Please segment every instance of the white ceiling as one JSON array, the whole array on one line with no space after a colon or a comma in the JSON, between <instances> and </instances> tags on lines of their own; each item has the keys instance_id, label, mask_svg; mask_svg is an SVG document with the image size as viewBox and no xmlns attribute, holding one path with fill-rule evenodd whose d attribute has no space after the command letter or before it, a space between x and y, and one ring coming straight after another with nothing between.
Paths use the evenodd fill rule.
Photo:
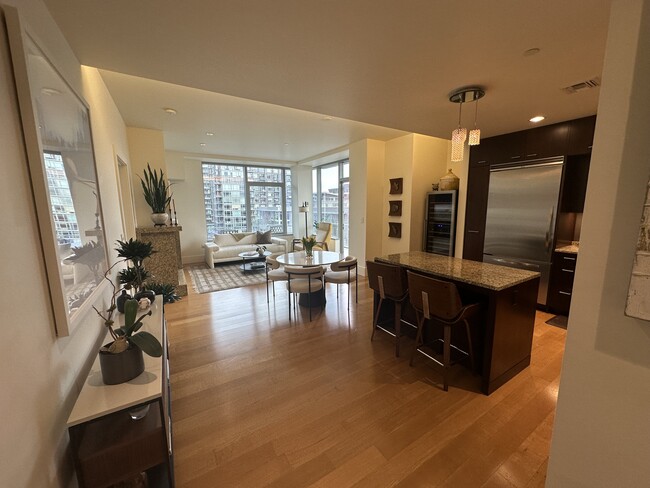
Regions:
<instances>
[{"instance_id":1,"label":"white ceiling","mask_svg":"<svg viewBox=\"0 0 650 488\"><path fill-rule=\"evenodd\" d=\"M127 123L153 127L160 123L162 105L179 109L178 121L187 106L192 116L185 119L192 125L163 126L169 147L193 152L207 130L221 133L215 153L248 156L240 151L275 159L296 161L319 152L331 142L339 146L353 140L366 129L339 121L334 130L318 118L312 124L310 116L208 94L192 94L189 87L381 126L447 138L458 117L457 106L448 101L448 93L457 87L476 84L484 86L488 94L479 103L479 124L485 137L530 127L529 117L541 113L552 123L596 113L598 88L567 95L560 88L601 75L610 0L468 0L464 2L423 0L273 0L226 1L222 0L185 0L181 2L153 0L44 0L81 62L101 69L181 85L173 87L112 73L102 73ZM466 110L463 120L465 126L473 125L473 110ZM541 48L539 55L523 56L525 49Z\"/></svg>"}]
</instances>

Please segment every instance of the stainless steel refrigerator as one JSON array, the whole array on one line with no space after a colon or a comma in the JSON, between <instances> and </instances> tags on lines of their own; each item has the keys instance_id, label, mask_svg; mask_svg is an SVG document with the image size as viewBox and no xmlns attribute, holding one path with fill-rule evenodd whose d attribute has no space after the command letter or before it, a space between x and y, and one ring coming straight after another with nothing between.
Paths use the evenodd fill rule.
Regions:
<instances>
[{"instance_id":1,"label":"stainless steel refrigerator","mask_svg":"<svg viewBox=\"0 0 650 488\"><path fill-rule=\"evenodd\" d=\"M489 190L483 261L523 269L541 272L541 277L537 303L546 304L549 277L550 272L563 162L563 158L552 158L532 165L495 167L490 170Z\"/></svg>"}]
</instances>

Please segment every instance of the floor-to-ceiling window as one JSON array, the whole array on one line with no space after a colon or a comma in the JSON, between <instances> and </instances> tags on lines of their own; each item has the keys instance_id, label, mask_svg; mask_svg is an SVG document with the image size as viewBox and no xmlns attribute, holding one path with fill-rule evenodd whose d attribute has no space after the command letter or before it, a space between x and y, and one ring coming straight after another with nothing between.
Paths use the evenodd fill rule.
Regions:
<instances>
[{"instance_id":1,"label":"floor-to-ceiling window","mask_svg":"<svg viewBox=\"0 0 650 488\"><path fill-rule=\"evenodd\" d=\"M328 222L332 224L332 238L340 241L340 251L347 253L349 246L349 160L344 160L314 168L312 172L313 203L312 210L312 215L314 222Z\"/></svg>"},{"instance_id":2,"label":"floor-to-ceiling window","mask_svg":"<svg viewBox=\"0 0 650 488\"><path fill-rule=\"evenodd\" d=\"M222 234L232 232L259 231L271 230L277 234L287 234L292 232L291 194L291 174L290 169L255 166L209 163L202 163L207 238L211 240L215 234Z\"/></svg>"}]
</instances>

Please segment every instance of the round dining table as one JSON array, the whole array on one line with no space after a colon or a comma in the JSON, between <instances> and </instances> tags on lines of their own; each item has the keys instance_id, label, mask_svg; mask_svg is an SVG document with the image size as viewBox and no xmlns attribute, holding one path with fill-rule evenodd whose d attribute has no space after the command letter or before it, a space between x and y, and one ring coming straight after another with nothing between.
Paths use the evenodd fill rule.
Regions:
<instances>
[{"instance_id":1,"label":"round dining table","mask_svg":"<svg viewBox=\"0 0 650 488\"><path fill-rule=\"evenodd\" d=\"M279 263L284 265L305 267L312 266L325 266L342 260L345 257L336 252L330 251L313 251L312 257L307 257L305 251L297 251L278 255L275 258ZM301 306L308 307L310 302L312 308L322 306L325 302L325 286L317 292L312 292L311 296L311 300L307 293L301 293L298 302Z\"/></svg>"},{"instance_id":2,"label":"round dining table","mask_svg":"<svg viewBox=\"0 0 650 488\"><path fill-rule=\"evenodd\" d=\"M341 254L331 251L313 251L313 257L307 257L305 251L299 251L297 252L292 252L278 255L275 258L280 264L294 266L300 266L304 267L311 266L328 265L339 261L344 258Z\"/></svg>"}]
</instances>

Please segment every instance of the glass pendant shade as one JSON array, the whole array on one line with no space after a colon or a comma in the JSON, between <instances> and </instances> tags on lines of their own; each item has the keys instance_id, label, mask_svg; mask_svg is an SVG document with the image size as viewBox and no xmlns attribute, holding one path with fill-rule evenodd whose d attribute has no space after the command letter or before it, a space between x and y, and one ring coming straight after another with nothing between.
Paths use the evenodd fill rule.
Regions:
<instances>
[{"instance_id":1,"label":"glass pendant shade","mask_svg":"<svg viewBox=\"0 0 650 488\"><path fill-rule=\"evenodd\" d=\"M467 135L467 129L459 127L452 132L451 143L451 161L462 161L464 157L464 145Z\"/></svg>"},{"instance_id":2,"label":"glass pendant shade","mask_svg":"<svg viewBox=\"0 0 650 488\"><path fill-rule=\"evenodd\" d=\"M469 132L469 139L468 144L471 146L479 145L480 143L480 129L475 128Z\"/></svg>"}]
</instances>

